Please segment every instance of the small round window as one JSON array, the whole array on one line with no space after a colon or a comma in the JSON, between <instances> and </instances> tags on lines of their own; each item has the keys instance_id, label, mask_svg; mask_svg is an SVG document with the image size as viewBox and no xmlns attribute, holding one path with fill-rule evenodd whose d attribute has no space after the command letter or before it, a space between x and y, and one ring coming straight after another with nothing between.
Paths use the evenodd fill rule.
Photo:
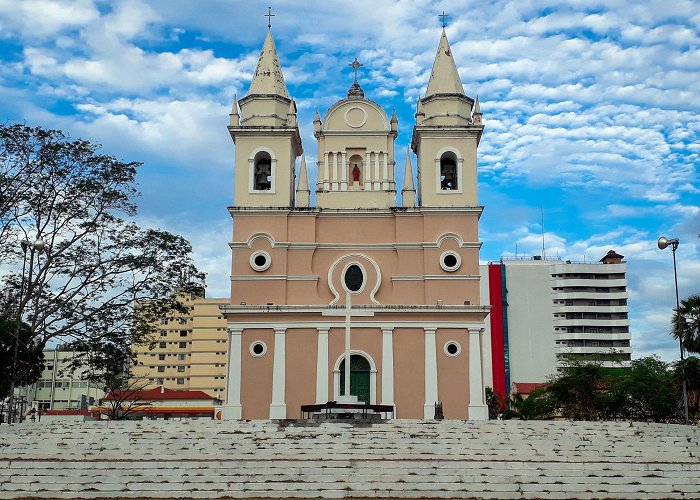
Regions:
<instances>
[{"instance_id":1,"label":"small round window","mask_svg":"<svg viewBox=\"0 0 700 500\"><path fill-rule=\"evenodd\" d=\"M446 355L451 357L455 357L459 355L461 351L461 347L459 343L455 341L447 341L444 346L444 351Z\"/></svg>"},{"instance_id":2,"label":"small round window","mask_svg":"<svg viewBox=\"0 0 700 500\"><path fill-rule=\"evenodd\" d=\"M360 266L356 264L351 264L345 271L344 278L344 283L347 290L351 292L357 292L361 290L363 286L364 280L364 274Z\"/></svg>"},{"instance_id":3,"label":"small round window","mask_svg":"<svg viewBox=\"0 0 700 500\"><path fill-rule=\"evenodd\" d=\"M267 347L265 343L261 341L254 341L250 346L250 351L251 355L255 357L259 357L263 356L266 352L267 351Z\"/></svg>"},{"instance_id":4,"label":"small round window","mask_svg":"<svg viewBox=\"0 0 700 500\"><path fill-rule=\"evenodd\" d=\"M271 260L270 256L267 252L261 251L257 251L251 255L250 260L250 266L256 271L261 272L267 270L271 264Z\"/></svg>"},{"instance_id":5,"label":"small round window","mask_svg":"<svg viewBox=\"0 0 700 500\"><path fill-rule=\"evenodd\" d=\"M443 270L450 272L456 271L460 267L461 263L461 257L455 252L450 251L446 251L441 255L440 260L440 265Z\"/></svg>"}]
</instances>

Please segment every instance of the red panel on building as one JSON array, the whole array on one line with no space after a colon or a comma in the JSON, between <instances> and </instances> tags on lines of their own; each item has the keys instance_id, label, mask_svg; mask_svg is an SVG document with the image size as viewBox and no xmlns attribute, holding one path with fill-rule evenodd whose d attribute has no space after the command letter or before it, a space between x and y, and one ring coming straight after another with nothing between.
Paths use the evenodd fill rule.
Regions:
<instances>
[{"instance_id":1,"label":"red panel on building","mask_svg":"<svg viewBox=\"0 0 700 500\"><path fill-rule=\"evenodd\" d=\"M488 264L489 293L489 302L492 307L490 314L491 330L491 344L493 387L494 393L504 398L507 396L506 383L504 341L503 303L502 276L502 268L500 264Z\"/></svg>"}]
</instances>

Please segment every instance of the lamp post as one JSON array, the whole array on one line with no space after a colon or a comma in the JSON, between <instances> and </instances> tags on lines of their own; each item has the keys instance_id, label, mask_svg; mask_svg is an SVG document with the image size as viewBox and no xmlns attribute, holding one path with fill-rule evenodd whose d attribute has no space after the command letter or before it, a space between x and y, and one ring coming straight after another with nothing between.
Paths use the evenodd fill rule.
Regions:
<instances>
[{"instance_id":1,"label":"lamp post","mask_svg":"<svg viewBox=\"0 0 700 500\"><path fill-rule=\"evenodd\" d=\"M27 257L27 251L31 249L30 256L34 251L41 252L45 249L45 243L41 238L37 238L33 243L25 240L20 243L23 253L23 264L20 287L17 303L16 321L15 330L15 342L14 344L12 368L10 380L10 389L8 415L8 423L12 425L14 417L14 395L17 359L20 330L22 318L22 308L21 304L24 292L24 287Z\"/></svg>"},{"instance_id":2,"label":"lamp post","mask_svg":"<svg viewBox=\"0 0 700 500\"><path fill-rule=\"evenodd\" d=\"M679 243L679 238L674 238L668 239L662 235L658 240L657 245L660 250L663 250L670 246L672 250L673 260L674 277L676 304L676 312L679 322L680 320L680 306L678 284L676 258L676 253ZM681 367L681 371L683 392L684 414L685 424L689 423L688 403L687 384L685 373L684 362L685 357L684 355L683 338L679 330L679 340Z\"/></svg>"}]
</instances>

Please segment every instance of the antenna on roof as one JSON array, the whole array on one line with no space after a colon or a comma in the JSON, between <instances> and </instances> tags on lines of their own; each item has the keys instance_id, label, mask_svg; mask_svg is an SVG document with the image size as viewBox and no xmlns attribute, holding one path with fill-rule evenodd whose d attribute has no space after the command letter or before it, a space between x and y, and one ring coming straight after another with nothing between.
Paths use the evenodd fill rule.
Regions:
<instances>
[{"instance_id":1,"label":"antenna on roof","mask_svg":"<svg viewBox=\"0 0 700 500\"><path fill-rule=\"evenodd\" d=\"M544 218L543 206L541 203L541 220L542 242L542 256L543 260L546 260L545 239Z\"/></svg>"}]
</instances>

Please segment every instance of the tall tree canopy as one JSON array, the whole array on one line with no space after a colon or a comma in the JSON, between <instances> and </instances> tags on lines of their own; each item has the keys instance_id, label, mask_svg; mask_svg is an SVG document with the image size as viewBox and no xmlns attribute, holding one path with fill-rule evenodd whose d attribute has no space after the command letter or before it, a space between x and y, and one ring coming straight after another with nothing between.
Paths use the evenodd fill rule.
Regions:
<instances>
[{"instance_id":1,"label":"tall tree canopy","mask_svg":"<svg viewBox=\"0 0 700 500\"><path fill-rule=\"evenodd\" d=\"M684 348L690 352L700 353L700 294L693 294L681 301L679 310L675 311L673 318L673 328L672 332L674 337L681 340Z\"/></svg>"},{"instance_id":2,"label":"tall tree canopy","mask_svg":"<svg viewBox=\"0 0 700 500\"><path fill-rule=\"evenodd\" d=\"M191 245L182 237L159 229L141 228L135 223L137 190L135 180L139 163L122 161L99 152L99 146L84 140L71 140L60 131L29 127L19 124L0 125L0 260L7 271L1 278L5 293L0 300L0 317L15 318L18 308L29 328L35 345L42 348L52 339L73 343L81 349L92 353L129 352L130 344L146 341L152 332L154 320L182 307L175 299L175 291L192 291L203 286L204 275L196 269L191 257ZM29 245L24 255L21 241L33 242L39 239L44 240L45 248L41 253ZM22 262L26 255L25 285L21 287ZM26 367L15 375L15 381L25 381Z\"/></svg>"}]
</instances>

